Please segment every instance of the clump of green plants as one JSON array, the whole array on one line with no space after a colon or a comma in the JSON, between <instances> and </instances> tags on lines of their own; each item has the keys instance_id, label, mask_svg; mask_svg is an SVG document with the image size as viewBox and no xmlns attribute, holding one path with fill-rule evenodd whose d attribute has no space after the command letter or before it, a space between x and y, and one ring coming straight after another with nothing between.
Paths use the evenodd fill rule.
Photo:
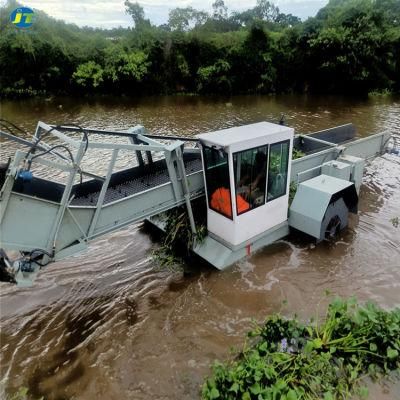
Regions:
<instances>
[{"instance_id":1,"label":"clump of green plants","mask_svg":"<svg viewBox=\"0 0 400 400\"><path fill-rule=\"evenodd\" d=\"M287 319L278 314L270 317L261 325L257 325L248 335L249 338L243 349L234 359L224 363L216 362L213 367L213 375L205 381L202 390L202 399L217 399L270 400L322 399L327 400L346 399L355 394L364 397L368 396L368 389L360 384L366 376L376 379L400 368L400 308L386 312L370 302L361 307L354 298L347 300L336 298L330 304L323 322L316 320L306 324L301 323L297 318Z\"/></svg>"},{"instance_id":2,"label":"clump of green plants","mask_svg":"<svg viewBox=\"0 0 400 400\"><path fill-rule=\"evenodd\" d=\"M289 208L292 203L294 198L297 191L297 183L293 181L293 182L290 183L289 190Z\"/></svg>"},{"instance_id":3,"label":"clump of green plants","mask_svg":"<svg viewBox=\"0 0 400 400\"><path fill-rule=\"evenodd\" d=\"M385 89L369 91L368 96L373 97L387 97L393 94L393 93L390 89L386 88Z\"/></svg>"},{"instance_id":4,"label":"clump of green plants","mask_svg":"<svg viewBox=\"0 0 400 400\"><path fill-rule=\"evenodd\" d=\"M293 147L292 154L292 159L294 160L305 156L306 154L300 150L297 149Z\"/></svg>"},{"instance_id":5,"label":"clump of green plants","mask_svg":"<svg viewBox=\"0 0 400 400\"><path fill-rule=\"evenodd\" d=\"M391 219L390 220L390 221L395 228L398 228L400 223L399 218L400 217L395 217Z\"/></svg>"},{"instance_id":6,"label":"clump of green plants","mask_svg":"<svg viewBox=\"0 0 400 400\"><path fill-rule=\"evenodd\" d=\"M206 210L202 208L199 202L194 202L193 207L196 229L196 235L192 231L190 221L186 207L182 206L168 211L162 216L164 224L165 235L161 246L153 252L153 258L156 263L161 266L173 269L184 264L185 258L189 256L192 249L195 243L201 243L205 238L207 234L206 221Z\"/></svg>"},{"instance_id":7,"label":"clump of green plants","mask_svg":"<svg viewBox=\"0 0 400 400\"><path fill-rule=\"evenodd\" d=\"M25 387L21 387L17 392L10 396L6 397L6 400L28 400L28 394L29 396L28 389ZM44 400L44 398L42 397L38 400Z\"/></svg>"},{"instance_id":8,"label":"clump of green plants","mask_svg":"<svg viewBox=\"0 0 400 400\"><path fill-rule=\"evenodd\" d=\"M33 97L45 96L47 91L43 90L39 90L33 89L31 87L25 88L15 88L5 87L7 88L0 89L0 98L6 98L15 99Z\"/></svg>"}]
</instances>

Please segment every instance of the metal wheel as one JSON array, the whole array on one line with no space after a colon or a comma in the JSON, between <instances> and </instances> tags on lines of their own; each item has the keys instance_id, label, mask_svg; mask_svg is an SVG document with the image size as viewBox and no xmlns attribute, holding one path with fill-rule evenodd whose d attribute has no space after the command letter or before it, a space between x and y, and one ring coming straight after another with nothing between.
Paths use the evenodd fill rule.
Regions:
<instances>
[{"instance_id":1,"label":"metal wheel","mask_svg":"<svg viewBox=\"0 0 400 400\"><path fill-rule=\"evenodd\" d=\"M334 238L339 232L340 231L341 221L340 217L337 215L335 215L335 216L331 218L326 228L325 233L325 238L328 239Z\"/></svg>"}]
</instances>

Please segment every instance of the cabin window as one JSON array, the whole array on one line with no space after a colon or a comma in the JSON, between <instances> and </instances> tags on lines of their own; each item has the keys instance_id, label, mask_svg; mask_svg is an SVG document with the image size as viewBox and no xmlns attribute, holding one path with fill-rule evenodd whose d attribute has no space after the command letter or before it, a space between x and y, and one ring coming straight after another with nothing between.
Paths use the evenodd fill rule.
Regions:
<instances>
[{"instance_id":1,"label":"cabin window","mask_svg":"<svg viewBox=\"0 0 400 400\"><path fill-rule=\"evenodd\" d=\"M209 208L227 217L232 219L232 212L231 195L228 160L228 154L223 149L219 149L212 147L203 146L203 155L205 166L205 176Z\"/></svg>"},{"instance_id":2,"label":"cabin window","mask_svg":"<svg viewBox=\"0 0 400 400\"><path fill-rule=\"evenodd\" d=\"M233 159L235 178L236 199L237 213L239 215L265 204L266 190L266 177L268 161L268 147L266 146L259 147L239 152L233 154Z\"/></svg>"},{"instance_id":3,"label":"cabin window","mask_svg":"<svg viewBox=\"0 0 400 400\"><path fill-rule=\"evenodd\" d=\"M270 150L269 157L267 201L270 201L286 194L287 188L288 171L289 149L290 145L290 141L286 141L284 142L278 143L270 145Z\"/></svg>"}]
</instances>

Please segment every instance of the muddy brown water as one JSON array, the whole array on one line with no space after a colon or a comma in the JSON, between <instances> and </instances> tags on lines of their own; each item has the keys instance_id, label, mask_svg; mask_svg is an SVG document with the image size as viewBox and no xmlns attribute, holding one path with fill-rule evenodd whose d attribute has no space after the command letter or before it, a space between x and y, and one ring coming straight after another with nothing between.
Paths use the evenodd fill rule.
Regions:
<instances>
[{"instance_id":1,"label":"muddy brown water","mask_svg":"<svg viewBox=\"0 0 400 400\"><path fill-rule=\"evenodd\" d=\"M387 309L400 305L400 227L396 228L389 220L400 216L400 157L386 154L369 163L364 176L358 216L351 216L350 225L335 242L315 245L305 238L290 236L221 272L193 262L189 274L157 269L150 254L157 244L138 224L94 241L86 252L46 267L40 274L33 287L21 289L4 283L0 284L1 326L0 347L1 399L22 386L27 386L33 397L55 400L70 399L199 399L199 389L214 359L227 359L231 347L240 348L253 319L260 321L273 312L280 311L286 315L296 313L303 319L311 318L318 308L323 311L328 301L324 294L326 290L341 296L357 296L361 301L372 300ZM400 134L400 99L395 97L356 99L294 96L268 97L249 96L232 98L172 97L133 99L122 98L82 99L59 98L23 101L2 101L0 115L31 131L39 119L51 123L65 122L100 128L125 128L140 123L153 132L186 135L265 120L277 121L283 112L288 124L300 132L307 132L353 121L360 137L387 129ZM370 399L400 399L400 383L370 384ZM9 143L3 141L1 150L4 155L15 150ZM102 161L93 160L94 169Z\"/></svg>"}]
</instances>

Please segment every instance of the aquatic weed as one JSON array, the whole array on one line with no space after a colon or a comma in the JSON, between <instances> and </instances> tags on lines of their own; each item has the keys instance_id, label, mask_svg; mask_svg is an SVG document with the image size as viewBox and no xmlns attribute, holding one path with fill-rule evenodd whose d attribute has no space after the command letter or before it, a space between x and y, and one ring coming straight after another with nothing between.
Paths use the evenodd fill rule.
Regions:
<instances>
[{"instance_id":1,"label":"aquatic weed","mask_svg":"<svg viewBox=\"0 0 400 400\"><path fill-rule=\"evenodd\" d=\"M21 387L17 392L7 397L7 395L5 400L28 400L29 396L29 392L28 388L24 387ZM41 398L37 400L44 400L44 397L41 397Z\"/></svg>"},{"instance_id":2,"label":"aquatic weed","mask_svg":"<svg viewBox=\"0 0 400 400\"><path fill-rule=\"evenodd\" d=\"M367 375L374 379L400 368L400 308L386 312L370 302L360 307L354 298L347 300L336 298L330 303L323 323L302 324L297 318L287 319L278 314L270 317L261 325L256 326L248 335L250 341L233 360L224 363L216 362L213 366L213 375L205 381L202 390L202 399L247 399L263 399L270 400L321 399L328 400L348 398L355 393L363 397L368 396L368 390L359 383Z\"/></svg>"},{"instance_id":3,"label":"aquatic weed","mask_svg":"<svg viewBox=\"0 0 400 400\"><path fill-rule=\"evenodd\" d=\"M184 260L190 253L195 243L201 243L205 238L207 234L206 221L206 211L199 207L198 202L194 202L197 207L193 207L196 229L196 235L192 232L188 213L186 207L182 206L168 211L162 216L164 224L165 235L161 247L157 249L153 252L153 259L159 266L168 268L173 270L178 269L184 264Z\"/></svg>"},{"instance_id":4,"label":"aquatic weed","mask_svg":"<svg viewBox=\"0 0 400 400\"><path fill-rule=\"evenodd\" d=\"M293 147L292 154L292 160L296 160L296 159L304 157L307 154L302 151Z\"/></svg>"}]
</instances>

